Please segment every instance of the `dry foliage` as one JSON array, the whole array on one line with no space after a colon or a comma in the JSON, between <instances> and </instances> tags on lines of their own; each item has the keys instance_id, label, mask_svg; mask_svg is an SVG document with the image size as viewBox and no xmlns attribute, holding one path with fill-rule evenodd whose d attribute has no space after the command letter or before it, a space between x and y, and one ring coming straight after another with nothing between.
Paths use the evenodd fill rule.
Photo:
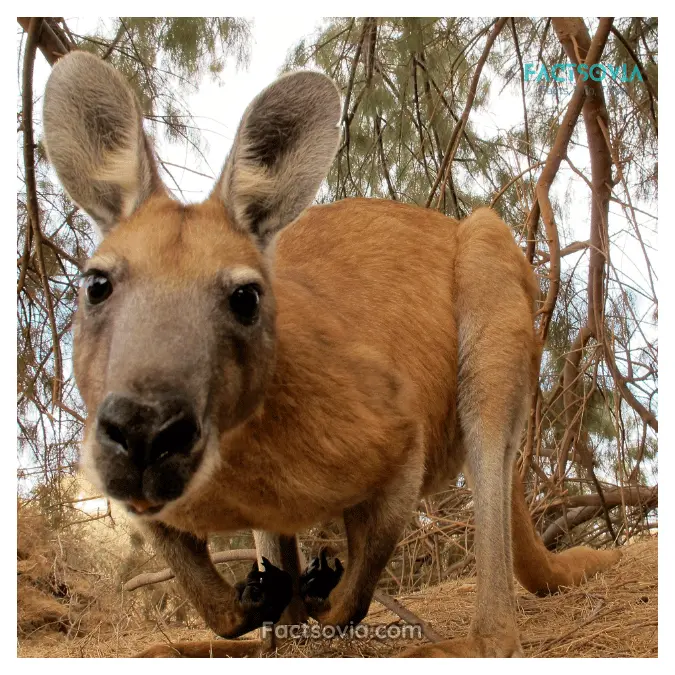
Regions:
<instances>
[{"instance_id":1,"label":"dry foliage","mask_svg":"<svg viewBox=\"0 0 675 675\"><path fill-rule=\"evenodd\" d=\"M142 545L138 535L123 522L111 526L96 521L53 524L35 502L19 500L17 528L17 630L20 640L61 632L68 638L88 636L95 631L104 633L117 628L132 616L148 619L171 612L180 615L179 607L184 601L177 586L166 588L163 584L144 590L132 598L122 597L121 583L138 569L150 570L163 564Z\"/></svg>"},{"instance_id":2,"label":"dry foliage","mask_svg":"<svg viewBox=\"0 0 675 675\"><path fill-rule=\"evenodd\" d=\"M66 511L67 516L53 522L48 511L40 508L38 500L18 499L17 506L17 628L20 656L27 647L33 656L51 656L53 644L63 645L69 656L103 656L88 651L101 640L108 640L111 635L145 634L150 626L204 627L203 623L183 596L180 586L173 582L158 583L131 593L122 592L124 581L140 573L156 571L165 567L164 561L158 558L122 513L114 508L104 519L83 519L75 501ZM221 571L230 583L244 577L250 568L249 560L219 566ZM82 486L75 482L61 491L78 492ZM222 547L223 542L217 539L212 543Z\"/></svg>"},{"instance_id":3,"label":"dry foliage","mask_svg":"<svg viewBox=\"0 0 675 675\"><path fill-rule=\"evenodd\" d=\"M99 593L101 575L93 571L85 548L75 532L56 534L52 532L47 521L33 504L18 504L17 556L17 628L20 637L28 637L38 630L62 631L69 635L85 634L102 614ZM81 569L83 563L88 569Z\"/></svg>"},{"instance_id":4,"label":"dry foliage","mask_svg":"<svg viewBox=\"0 0 675 675\"><path fill-rule=\"evenodd\" d=\"M526 656L545 657L656 657L658 653L657 632L658 610L658 537L647 536L623 547L623 559L613 569L566 593L538 599L520 588L517 594L518 623ZM153 643L213 639L213 635L199 619L185 623L157 615L154 621L146 621L128 597L108 606L118 611L107 611L105 617L89 610L86 621L80 621L78 631L61 632L48 630L20 634L18 655L24 657L129 657ZM428 587L422 592L398 596L398 600L442 635L449 638L465 635L473 612L475 580L472 576ZM281 646L277 654L286 657L390 657L413 645L414 641L389 642L372 638L368 640L290 641ZM378 624L398 623L399 619L378 603L374 602L365 623ZM51 596L65 614L70 601ZM33 549L48 558L55 550L37 547ZM45 602L42 607L46 615L54 605ZM70 576L70 583L75 583L77 576ZM19 595L20 616L23 600Z\"/></svg>"}]
</instances>

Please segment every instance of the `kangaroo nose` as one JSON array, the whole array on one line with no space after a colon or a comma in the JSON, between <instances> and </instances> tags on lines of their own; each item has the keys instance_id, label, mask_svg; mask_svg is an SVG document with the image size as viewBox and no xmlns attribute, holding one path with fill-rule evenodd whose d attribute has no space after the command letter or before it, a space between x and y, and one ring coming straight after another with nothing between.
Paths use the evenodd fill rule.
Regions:
<instances>
[{"instance_id":1,"label":"kangaroo nose","mask_svg":"<svg viewBox=\"0 0 675 675\"><path fill-rule=\"evenodd\" d=\"M168 456L178 454L188 455L201 435L200 426L191 406L184 400L177 398L165 398L149 402L119 394L109 394L99 408L97 416L97 439L103 448L111 452L126 454L137 466L146 467Z\"/></svg>"}]
</instances>

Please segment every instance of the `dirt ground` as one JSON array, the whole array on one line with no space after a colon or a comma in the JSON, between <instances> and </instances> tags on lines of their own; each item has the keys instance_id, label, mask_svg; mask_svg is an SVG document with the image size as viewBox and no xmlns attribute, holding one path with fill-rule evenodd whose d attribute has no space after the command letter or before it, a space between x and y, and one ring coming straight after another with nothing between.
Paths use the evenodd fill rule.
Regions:
<instances>
[{"instance_id":1,"label":"dirt ground","mask_svg":"<svg viewBox=\"0 0 675 675\"><path fill-rule=\"evenodd\" d=\"M613 569L566 593L539 599L519 588L517 597L518 621L525 655L532 657L657 657L658 597L658 538L651 537L624 547L622 560ZM156 643L168 644L183 640L208 640L213 638L211 631L162 626L158 623L131 621L110 628L103 623L83 635L67 637L64 633L39 631L18 641L18 657L129 657ZM475 580L469 578L434 586L418 594L398 597L401 603L447 638L465 636L470 621L474 602ZM277 652L278 656L299 657L390 657L413 645L415 641L384 641L373 638L366 640L288 640ZM390 624L401 620L377 603L373 603L365 623Z\"/></svg>"}]
</instances>

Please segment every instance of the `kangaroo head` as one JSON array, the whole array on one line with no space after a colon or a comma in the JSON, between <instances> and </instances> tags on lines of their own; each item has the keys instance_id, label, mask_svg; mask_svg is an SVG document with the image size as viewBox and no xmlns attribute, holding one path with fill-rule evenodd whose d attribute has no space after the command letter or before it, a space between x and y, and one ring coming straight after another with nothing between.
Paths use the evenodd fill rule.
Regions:
<instances>
[{"instance_id":1,"label":"kangaroo head","mask_svg":"<svg viewBox=\"0 0 675 675\"><path fill-rule=\"evenodd\" d=\"M81 460L89 475L108 495L126 502L131 510L152 515L183 494L211 453L217 454L221 435L241 424L259 408L275 364L275 303L270 256L274 236L312 201L338 149L340 102L334 83L319 73L301 72L282 77L258 95L245 112L227 161L209 198L201 204L184 205L172 199L160 180L137 100L121 74L98 58L79 52L60 59L47 82L44 103L44 128L48 155L66 191L98 224L104 240L85 265L74 325L74 373L88 413Z\"/></svg>"}]
</instances>

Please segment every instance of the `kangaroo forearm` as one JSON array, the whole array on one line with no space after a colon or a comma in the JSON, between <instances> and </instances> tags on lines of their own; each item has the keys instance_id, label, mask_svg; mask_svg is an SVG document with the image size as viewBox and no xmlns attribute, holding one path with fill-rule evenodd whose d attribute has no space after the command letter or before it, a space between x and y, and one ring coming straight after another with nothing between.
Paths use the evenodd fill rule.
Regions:
<instances>
[{"instance_id":1,"label":"kangaroo forearm","mask_svg":"<svg viewBox=\"0 0 675 675\"><path fill-rule=\"evenodd\" d=\"M153 523L148 528L155 548L163 555L192 604L208 625L216 634L225 637L234 637L256 627L248 628L246 619L239 603L235 589L226 582L216 569L209 555L206 541L197 538L190 534L178 531L158 523Z\"/></svg>"}]
</instances>

